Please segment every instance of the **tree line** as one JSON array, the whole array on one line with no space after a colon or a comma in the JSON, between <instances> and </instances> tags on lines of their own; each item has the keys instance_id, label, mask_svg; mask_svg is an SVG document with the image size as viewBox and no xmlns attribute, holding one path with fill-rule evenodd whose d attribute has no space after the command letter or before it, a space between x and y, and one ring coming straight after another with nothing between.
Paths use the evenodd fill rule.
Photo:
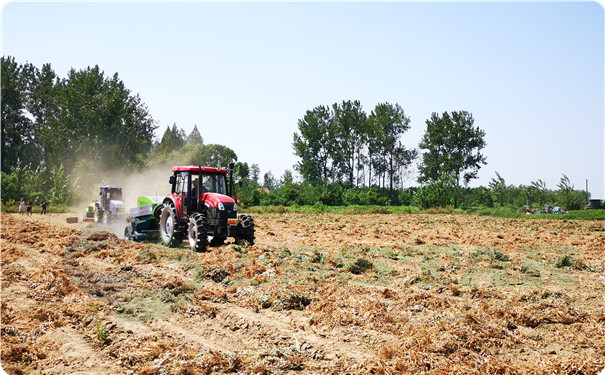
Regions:
<instances>
[{"instance_id":1,"label":"tree line","mask_svg":"<svg viewBox=\"0 0 605 375\"><path fill-rule=\"evenodd\" d=\"M286 171L280 179L269 176L262 181L249 180L238 190L244 206L311 206L315 205L336 206L406 206L428 209L440 207L455 207L472 212L480 212L484 209L505 209L509 212L518 212L525 207L542 210L548 205L568 210L582 210L589 196L585 191L576 189L570 182L567 176L563 174L555 189L548 189L542 180L533 181L528 185L508 185L499 173L492 179L487 187L482 186L474 188L456 185L453 178L440 178L424 185L392 190L379 186L346 188L340 183L333 182L321 185L312 185L308 181L294 182L290 171Z\"/></svg>"},{"instance_id":2,"label":"tree line","mask_svg":"<svg viewBox=\"0 0 605 375\"><path fill-rule=\"evenodd\" d=\"M565 175L557 190L549 190L540 179L527 186L508 186L498 173L488 187L472 188L466 187L486 162L483 153L485 132L474 124L473 115L466 111L434 113L425 122L427 128L417 148L405 148L403 140L411 122L400 104L379 103L367 114L358 100L322 105L309 110L299 119L292 143L293 151L300 160L293 166L303 180L296 182L290 170L277 178L270 171L261 176L258 164L239 161L235 151L224 145L206 144L197 126L188 134L174 123L166 128L161 138L154 140L154 131L159 127L138 95L133 95L116 73L109 77L97 66L77 70L72 68L64 78L58 76L48 63L40 69L30 63L18 64L13 57L2 57L1 118L2 158L1 162L2 202L27 198L37 200L46 199L55 204L71 204L85 185L100 182L98 177L115 170L136 171L155 166L169 168L173 165L196 164L223 167L234 160L238 194L245 205L413 205L424 208L442 206L488 206L558 204L568 208L580 208L587 197L585 193L574 189ZM402 184L412 175L410 168L415 164L418 168L417 186L405 189Z\"/></svg>"},{"instance_id":3,"label":"tree line","mask_svg":"<svg viewBox=\"0 0 605 375\"><path fill-rule=\"evenodd\" d=\"M293 133L293 152L301 159L294 167L308 183L315 185L328 184L336 182L349 187L378 186L392 190L403 182L407 170L420 155L417 149L407 149L401 140L410 127L410 119L399 104L378 103L368 116L363 110L360 102L356 100L336 103L330 106L321 105L307 111L303 118L298 121L298 132ZM445 174L451 174L459 186L461 181L466 183L475 178L481 165L486 163L486 157L480 153L486 145L484 138L485 132L474 125L472 114L466 111L454 111L441 114L433 113L430 119L426 120L427 129L418 148L423 151L420 156L418 183L425 183L436 179Z\"/></svg>"},{"instance_id":4,"label":"tree line","mask_svg":"<svg viewBox=\"0 0 605 375\"><path fill-rule=\"evenodd\" d=\"M238 181L244 181L248 182L251 179L258 182L260 170L258 164L249 165L245 162L239 162L236 152L230 148L226 146L218 144L205 144L203 137L195 124L191 132L187 135L184 130L173 124L172 127L168 126L164 132L160 140L155 146L149 157L149 164L157 166L164 166L168 169L174 165L201 165L217 167L227 167L231 161L235 163L235 170L234 175Z\"/></svg>"},{"instance_id":5,"label":"tree line","mask_svg":"<svg viewBox=\"0 0 605 375\"><path fill-rule=\"evenodd\" d=\"M66 78L61 78L55 73L50 64L44 64L40 70L31 63L19 64L11 57L2 57L2 157L1 170L5 173L18 164L37 166L42 163L49 167L63 166L70 173L79 159L86 158L103 167L131 167L140 163L141 157L153 148L153 133L157 126L138 95L133 95L119 78L117 73L107 78L97 65L80 70L70 69Z\"/></svg>"},{"instance_id":6,"label":"tree line","mask_svg":"<svg viewBox=\"0 0 605 375\"><path fill-rule=\"evenodd\" d=\"M328 106L321 105L307 111L303 118L298 121L298 132L293 134L293 151L301 160L294 166L303 179L313 185L329 184L336 182L348 187L373 186L389 186L391 190L402 180L405 169L417 156L416 150L407 150L401 141L402 136L409 128L409 119L402 108L397 104L381 103L368 115L363 111L360 101L354 101L345 101Z\"/></svg>"},{"instance_id":7,"label":"tree line","mask_svg":"<svg viewBox=\"0 0 605 375\"><path fill-rule=\"evenodd\" d=\"M321 105L307 111L304 117L298 121L298 132L294 132L292 145L295 153L300 159L295 168L312 186L339 183L346 187L380 187L392 190L402 185L412 163L419 157L418 183L425 184L445 179L451 179L457 188L477 177L480 166L486 164L486 157L480 152L485 146L485 132L474 124L472 114L466 111L445 112L440 115L434 112L426 122L426 131L417 149L407 149L402 142L403 136L410 128L410 119L399 104L378 103L368 116L363 110L360 101L337 102L330 106Z\"/></svg>"},{"instance_id":8,"label":"tree line","mask_svg":"<svg viewBox=\"0 0 605 375\"><path fill-rule=\"evenodd\" d=\"M403 137L410 128L410 119L399 104L378 103L368 116L363 110L360 102L356 100L319 106L307 111L298 122L298 131L293 134L293 153L301 159L294 167L303 177L302 183L294 183L290 170L279 180L266 175L263 184L265 191L251 191L246 196L246 203L253 205L312 205L318 203L328 205L400 205L424 208L453 206L465 208L482 207L542 207L546 204L559 205L567 209L581 209L589 198L586 192L575 189L564 174L556 190L549 190L541 180L517 187L506 184L499 173L487 187L469 188L468 183L477 177L481 166L488 164L482 150L486 147L485 131L476 126L472 114L465 110L431 114L425 122L426 130L417 148L408 150L403 144ZM406 188L401 187L405 178L411 174L409 168L415 161L418 167L417 186Z\"/></svg>"},{"instance_id":9,"label":"tree line","mask_svg":"<svg viewBox=\"0 0 605 375\"><path fill-rule=\"evenodd\" d=\"M154 147L153 134L156 126L147 108L142 102L138 95L134 95L127 89L117 73L109 77L97 66L80 70L70 69L66 78L59 77L48 63L39 68L30 63L20 64L12 57L1 57L1 140L2 202L24 198L38 199L43 196L54 204L68 203L77 188L68 176L83 173L93 174L105 169L118 168L133 168L140 164L144 157Z\"/></svg>"},{"instance_id":10,"label":"tree line","mask_svg":"<svg viewBox=\"0 0 605 375\"><path fill-rule=\"evenodd\" d=\"M174 124L168 127L160 141L154 140L154 132L158 126L139 96L131 93L116 73L109 77L97 66L77 70L72 68L64 78L58 76L49 63L39 68L30 63L20 64L11 56L1 58L1 162L2 202L16 201L23 198L36 201L46 199L54 205L65 205L73 202L86 185L99 183L114 171L139 171L150 166L187 163L225 166L231 161L237 161L237 153L223 145L205 145L196 125L188 136Z\"/></svg>"}]
</instances>

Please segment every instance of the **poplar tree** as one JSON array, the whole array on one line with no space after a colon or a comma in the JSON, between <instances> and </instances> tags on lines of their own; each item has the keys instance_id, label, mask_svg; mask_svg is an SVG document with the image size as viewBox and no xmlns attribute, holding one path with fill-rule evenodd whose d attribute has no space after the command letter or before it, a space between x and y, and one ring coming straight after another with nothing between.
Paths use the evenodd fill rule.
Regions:
<instances>
[{"instance_id":1,"label":"poplar tree","mask_svg":"<svg viewBox=\"0 0 605 375\"><path fill-rule=\"evenodd\" d=\"M368 148L370 155L369 159L374 161L379 172L385 173L388 177L390 190L393 190L396 181L398 177L398 172L401 168L409 166L416 157L416 150L407 150L401 141L402 135L410 129L410 119L406 116L404 111L399 104L379 103L371 113L368 119L372 133L369 139L369 144Z\"/></svg>"},{"instance_id":2,"label":"poplar tree","mask_svg":"<svg viewBox=\"0 0 605 375\"><path fill-rule=\"evenodd\" d=\"M334 171L337 175L337 181L341 182L345 182L351 187L356 186L355 175L355 169L361 161L360 155L360 151L363 147L365 124L367 120L367 116L363 110L359 100L352 101L348 100L339 104L335 103L332 107L334 119L328 135L335 142L332 155Z\"/></svg>"},{"instance_id":3,"label":"poplar tree","mask_svg":"<svg viewBox=\"0 0 605 375\"><path fill-rule=\"evenodd\" d=\"M318 106L311 110L308 110L303 118L298 121L298 128L300 133L294 133L292 146L294 150L295 155L299 156L301 160L295 165L295 169L300 173L303 179L314 185L325 184L332 175L330 169L334 145L334 141L330 135L330 126L332 122L332 115L329 108L324 106Z\"/></svg>"},{"instance_id":4,"label":"poplar tree","mask_svg":"<svg viewBox=\"0 0 605 375\"><path fill-rule=\"evenodd\" d=\"M200 133L196 125L195 124L193 129L187 138L187 142L185 142L189 145L201 145L204 143L203 138Z\"/></svg>"},{"instance_id":5,"label":"poplar tree","mask_svg":"<svg viewBox=\"0 0 605 375\"><path fill-rule=\"evenodd\" d=\"M462 180L465 184L476 177L481 166L486 164L486 158L480 151L487 145L484 139L485 131L475 126L472 114L466 111L455 111L451 113L445 112L440 116L436 113L432 113L431 118L426 120L427 128L419 145L420 149L424 150L419 168L420 173L418 181L422 183L437 179L442 175L448 173L453 174L458 188Z\"/></svg>"}]
</instances>

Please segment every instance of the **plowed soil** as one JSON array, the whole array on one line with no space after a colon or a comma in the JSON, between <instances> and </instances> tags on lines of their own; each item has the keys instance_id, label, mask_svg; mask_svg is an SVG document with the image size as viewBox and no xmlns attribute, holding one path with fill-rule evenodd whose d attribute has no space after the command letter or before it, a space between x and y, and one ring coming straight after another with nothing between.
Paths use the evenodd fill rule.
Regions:
<instances>
[{"instance_id":1,"label":"plowed soil","mask_svg":"<svg viewBox=\"0 0 605 375\"><path fill-rule=\"evenodd\" d=\"M30 216L1 214L1 365L8 374L200 374L223 373L271 374L421 374L598 374L605 366L605 222L508 219L439 215L397 215L269 214L255 215L256 242L252 247L228 243L196 254L184 246L170 249L154 243L135 243L117 238L108 228L90 223L66 224L65 215Z\"/></svg>"}]
</instances>

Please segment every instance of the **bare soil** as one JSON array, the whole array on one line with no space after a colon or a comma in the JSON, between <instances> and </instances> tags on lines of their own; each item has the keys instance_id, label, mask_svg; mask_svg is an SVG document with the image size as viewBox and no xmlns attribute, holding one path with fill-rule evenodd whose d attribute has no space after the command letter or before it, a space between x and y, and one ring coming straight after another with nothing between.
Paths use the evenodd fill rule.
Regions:
<instances>
[{"instance_id":1,"label":"bare soil","mask_svg":"<svg viewBox=\"0 0 605 375\"><path fill-rule=\"evenodd\" d=\"M106 227L89 223L66 224L66 215L33 215L3 214L1 218L1 366L8 374L200 374L223 373L276 374L393 374L397 373L462 374L598 374L605 366L605 222L507 219L441 215L397 215L269 214L255 215L256 245L243 247L230 243L197 254L185 247L167 248L155 243L135 243L120 239Z\"/></svg>"}]
</instances>

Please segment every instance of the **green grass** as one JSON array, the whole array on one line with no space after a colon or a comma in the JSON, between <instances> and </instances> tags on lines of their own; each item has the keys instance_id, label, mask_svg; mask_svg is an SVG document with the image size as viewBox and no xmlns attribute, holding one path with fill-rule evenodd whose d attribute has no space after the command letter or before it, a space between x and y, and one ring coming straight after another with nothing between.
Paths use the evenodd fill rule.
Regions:
<instances>
[{"instance_id":1,"label":"green grass","mask_svg":"<svg viewBox=\"0 0 605 375\"><path fill-rule=\"evenodd\" d=\"M476 207L464 209L450 207L439 207L424 209L414 206L381 206L373 205L329 206L321 204L316 204L312 206L254 206L241 210L247 213L307 213L311 214L322 213L346 214L350 215L363 214L438 214L471 215L505 218L518 218L560 220L605 220L605 210L586 210L570 211L563 215L547 214L535 214L529 215L521 213L519 209L511 207L496 207L492 208L482 207ZM49 205L46 213L66 213L74 210L64 205ZM1 204L1 211L7 213L18 213L18 206L14 204ZM38 205L33 208L33 214L40 214L41 209Z\"/></svg>"},{"instance_id":2,"label":"green grass","mask_svg":"<svg viewBox=\"0 0 605 375\"><path fill-rule=\"evenodd\" d=\"M464 209L449 207L443 207L424 209L413 206L360 206L356 205L348 206L330 206L319 204L311 206L256 206L247 208L245 212L252 213L307 213L311 214L322 213L347 214L436 214L471 215L516 219L517 218L559 220L605 220L605 210L586 210L570 211L565 214L534 214L528 215L520 212L520 210L512 207L496 207L492 208L482 207L477 207Z\"/></svg>"},{"instance_id":3,"label":"green grass","mask_svg":"<svg viewBox=\"0 0 605 375\"><path fill-rule=\"evenodd\" d=\"M245 212L252 213L324 213L347 214L393 214L391 213L406 214L418 213L422 212L419 208L411 206L379 206L375 205L361 206L357 205L345 206L329 206L321 204L317 204L312 206L301 206L297 205L289 206L255 206L247 208Z\"/></svg>"}]
</instances>

